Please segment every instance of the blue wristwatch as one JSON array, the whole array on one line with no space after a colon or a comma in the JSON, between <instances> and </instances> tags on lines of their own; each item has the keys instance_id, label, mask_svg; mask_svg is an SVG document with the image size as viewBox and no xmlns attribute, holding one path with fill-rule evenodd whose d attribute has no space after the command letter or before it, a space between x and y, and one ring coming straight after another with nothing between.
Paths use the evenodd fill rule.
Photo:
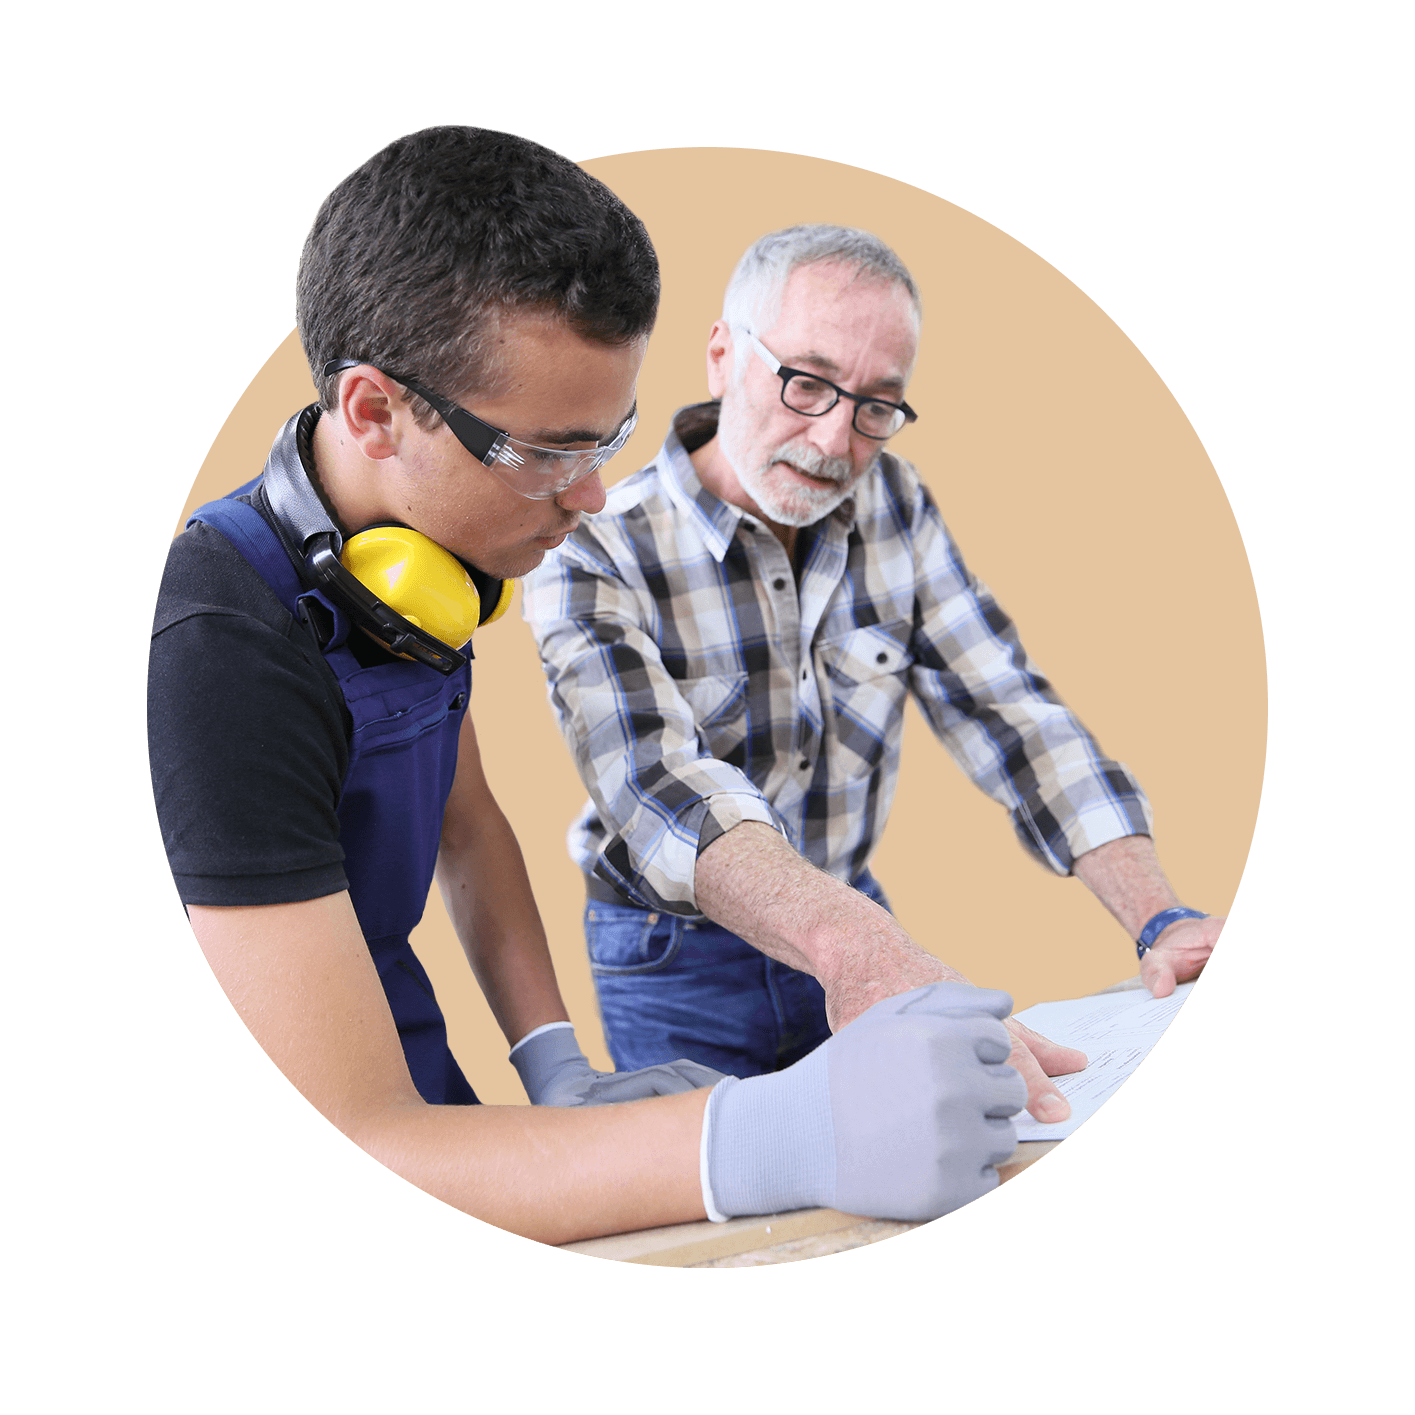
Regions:
<instances>
[{"instance_id":1,"label":"blue wristwatch","mask_svg":"<svg viewBox=\"0 0 1415 1415\"><path fill-rule=\"evenodd\" d=\"M1183 919L1201 919L1209 917L1206 913L1177 905L1155 915L1145 924L1136 942L1137 955L1141 960L1151 948L1161 933L1171 924Z\"/></svg>"}]
</instances>

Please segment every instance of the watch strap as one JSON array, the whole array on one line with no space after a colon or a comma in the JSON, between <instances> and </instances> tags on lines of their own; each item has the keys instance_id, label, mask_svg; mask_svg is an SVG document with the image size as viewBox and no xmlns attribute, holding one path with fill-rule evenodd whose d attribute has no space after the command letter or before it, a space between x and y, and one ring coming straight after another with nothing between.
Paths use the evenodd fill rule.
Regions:
<instances>
[{"instance_id":1,"label":"watch strap","mask_svg":"<svg viewBox=\"0 0 1415 1415\"><path fill-rule=\"evenodd\" d=\"M1152 947L1162 932L1171 924L1184 919L1201 919L1209 917L1205 912L1176 905L1153 916L1143 927L1136 942L1137 955L1141 960Z\"/></svg>"}]
</instances>

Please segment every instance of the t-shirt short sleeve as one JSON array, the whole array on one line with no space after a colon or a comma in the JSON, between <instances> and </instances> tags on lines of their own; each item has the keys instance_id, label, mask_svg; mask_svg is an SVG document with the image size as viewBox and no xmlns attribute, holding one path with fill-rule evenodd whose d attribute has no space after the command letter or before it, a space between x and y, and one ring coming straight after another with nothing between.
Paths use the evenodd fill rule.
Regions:
<instances>
[{"instance_id":1,"label":"t-shirt short sleeve","mask_svg":"<svg viewBox=\"0 0 1415 1415\"><path fill-rule=\"evenodd\" d=\"M229 906L297 902L346 889L337 809L348 764L347 713L336 681L307 628L293 619L262 579L214 528L198 524L174 541L160 593L149 667L149 747L155 798L164 842L181 898L185 904Z\"/></svg>"}]
</instances>

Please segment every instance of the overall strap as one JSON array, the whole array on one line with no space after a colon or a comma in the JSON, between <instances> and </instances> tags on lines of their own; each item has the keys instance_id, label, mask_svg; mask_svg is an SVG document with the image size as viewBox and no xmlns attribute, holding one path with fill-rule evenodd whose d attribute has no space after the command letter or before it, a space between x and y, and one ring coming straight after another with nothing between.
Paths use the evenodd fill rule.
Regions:
<instances>
[{"instance_id":1,"label":"overall strap","mask_svg":"<svg viewBox=\"0 0 1415 1415\"><path fill-rule=\"evenodd\" d=\"M430 1104L475 1104L478 1100L447 1045L446 1026L430 981L407 937L420 918L435 871L443 811L455 772L458 735L470 682L469 664L449 677L418 663L398 661L363 669L343 641L349 632L347 619L317 591L305 587L278 533L251 504L228 497L203 505L187 521L212 525L257 572L297 622L301 600L316 599L334 616L335 634L321 650L336 679L353 727L348 765L337 810L349 894L395 1022L409 1072L420 1095Z\"/></svg>"},{"instance_id":2,"label":"overall strap","mask_svg":"<svg viewBox=\"0 0 1415 1415\"><path fill-rule=\"evenodd\" d=\"M263 578L293 617L298 618L297 601L306 591L276 532L250 503L222 498L198 508L187 521L187 527L198 521L214 526L231 543Z\"/></svg>"}]
</instances>

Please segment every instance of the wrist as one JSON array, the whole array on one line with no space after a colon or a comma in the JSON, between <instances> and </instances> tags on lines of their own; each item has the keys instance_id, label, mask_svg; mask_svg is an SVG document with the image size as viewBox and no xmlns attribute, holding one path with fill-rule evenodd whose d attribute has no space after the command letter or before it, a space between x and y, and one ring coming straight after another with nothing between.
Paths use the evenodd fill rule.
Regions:
<instances>
[{"instance_id":1,"label":"wrist","mask_svg":"<svg viewBox=\"0 0 1415 1415\"><path fill-rule=\"evenodd\" d=\"M835 1149L825 1046L785 1070L742 1080L728 1077L713 1089L705 1112L701 1162L704 1208L713 1219L831 1205L835 1187Z\"/></svg>"},{"instance_id":2,"label":"wrist","mask_svg":"<svg viewBox=\"0 0 1415 1415\"><path fill-rule=\"evenodd\" d=\"M803 924L797 939L800 951L809 961L809 971L827 988L849 984L867 986L871 978L888 978L926 958L931 959L887 911L853 888L843 885L840 896L834 897Z\"/></svg>"},{"instance_id":3,"label":"wrist","mask_svg":"<svg viewBox=\"0 0 1415 1415\"><path fill-rule=\"evenodd\" d=\"M890 929L851 934L833 953L830 967L815 975L829 995L853 999L852 1016L876 1002L933 982L952 982L973 986L968 978L923 948L890 919Z\"/></svg>"},{"instance_id":4,"label":"wrist","mask_svg":"<svg viewBox=\"0 0 1415 1415\"><path fill-rule=\"evenodd\" d=\"M727 1077L710 1091L703 1113L699 1149L699 1179L704 1210L708 1219L713 1222L727 1222L730 1215L720 1212L711 1184L710 1147L712 1138L713 1110L714 1102L725 1088L736 1083L737 1078Z\"/></svg>"},{"instance_id":5,"label":"wrist","mask_svg":"<svg viewBox=\"0 0 1415 1415\"><path fill-rule=\"evenodd\" d=\"M558 1029L569 1029L573 1032L573 1024L568 1020L561 1020L546 1023L536 1027L524 1034L511 1048L507 1058L514 1057L518 1050L537 1037L550 1031Z\"/></svg>"},{"instance_id":6,"label":"wrist","mask_svg":"<svg viewBox=\"0 0 1415 1415\"><path fill-rule=\"evenodd\" d=\"M1161 935L1172 925L1185 919L1204 919L1209 917L1207 913L1182 906L1175 905L1164 909L1152 915L1138 932L1136 938L1137 957L1142 960L1158 941Z\"/></svg>"},{"instance_id":7,"label":"wrist","mask_svg":"<svg viewBox=\"0 0 1415 1415\"><path fill-rule=\"evenodd\" d=\"M551 1023L535 1029L513 1047L508 1058L518 1074L531 1104L576 1104L584 1082L592 1080L595 1074L580 1049L572 1025Z\"/></svg>"}]
</instances>

